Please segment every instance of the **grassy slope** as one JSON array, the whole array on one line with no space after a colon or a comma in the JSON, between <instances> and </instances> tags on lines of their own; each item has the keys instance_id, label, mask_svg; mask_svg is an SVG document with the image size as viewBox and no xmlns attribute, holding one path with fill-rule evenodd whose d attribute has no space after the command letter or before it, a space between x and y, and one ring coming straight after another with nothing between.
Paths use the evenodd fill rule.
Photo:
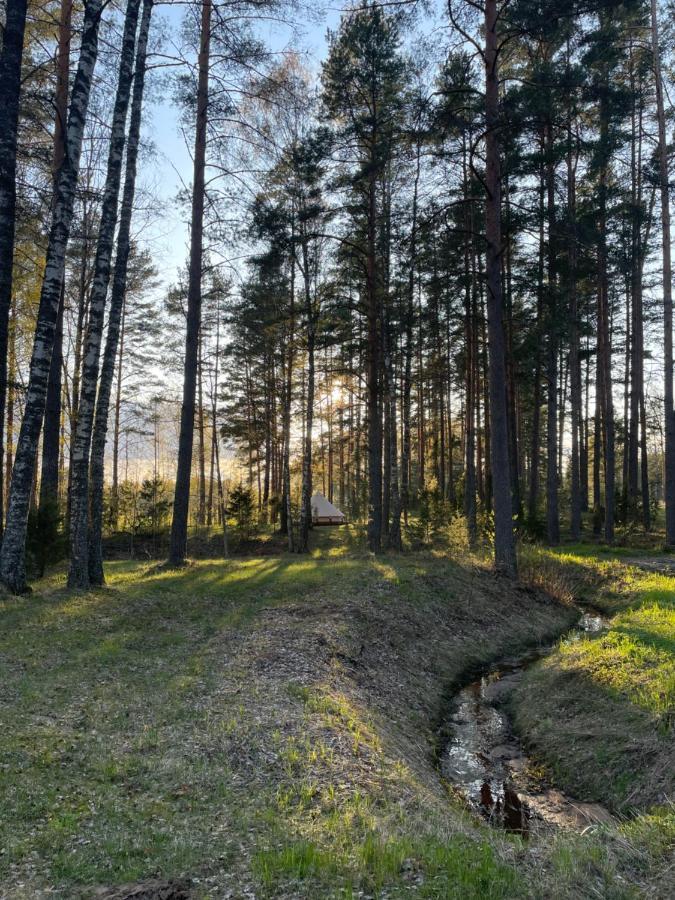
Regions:
<instances>
[{"instance_id":1,"label":"grassy slope","mask_svg":"<svg viewBox=\"0 0 675 900\"><path fill-rule=\"evenodd\" d=\"M571 613L536 592L510 589L484 572L429 555L373 559L335 546L306 559L287 557L201 563L182 573L147 572L139 565L116 563L109 567L110 588L86 594L68 594L53 577L33 597L0 602L0 897L38 897L52 886L63 897L89 896L95 885L190 875L198 896L348 896L359 890L408 897L633 896L629 882L644 880L638 866L663 852L645 821L629 852L612 834L576 839L558 836L543 846L528 846L476 824L442 789L431 760L432 727L444 688L486 661L566 629Z\"/></svg>"},{"instance_id":2,"label":"grassy slope","mask_svg":"<svg viewBox=\"0 0 675 900\"><path fill-rule=\"evenodd\" d=\"M610 618L607 629L600 634L560 645L556 652L528 671L512 700L516 727L529 738L530 744L554 774L556 783L566 787L578 798L599 801L623 815L642 811L645 815L623 829L628 838L652 827L652 840L675 847L675 818L671 804L675 795L675 577L665 572L641 570L632 564L635 552L614 553L580 546L564 552L533 551L542 568L557 568L572 576L581 595Z\"/></svg>"}]
</instances>

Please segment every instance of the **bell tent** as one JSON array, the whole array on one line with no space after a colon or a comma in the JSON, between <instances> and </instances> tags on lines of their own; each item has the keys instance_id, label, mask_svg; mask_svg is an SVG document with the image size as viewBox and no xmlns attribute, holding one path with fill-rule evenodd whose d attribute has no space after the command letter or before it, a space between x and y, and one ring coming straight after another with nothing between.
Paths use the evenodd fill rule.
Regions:
<instances>
[{"instance_id":1,"label":"bell tent","mask_svg":"<svg viewBox=\"0 0 675 900\"><path fill-rule=\"evenodd\" d=\"M346 515L336 507L322 494L318 492L312 496L311 500L312 524L316 526L338 526L346 523Z\"/></svg>"}]
</instances>

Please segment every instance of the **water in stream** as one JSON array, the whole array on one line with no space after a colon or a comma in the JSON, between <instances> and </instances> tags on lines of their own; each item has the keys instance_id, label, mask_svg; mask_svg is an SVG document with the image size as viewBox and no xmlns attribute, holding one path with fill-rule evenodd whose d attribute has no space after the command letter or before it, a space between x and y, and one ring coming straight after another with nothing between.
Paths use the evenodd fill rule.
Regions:
<instances>
[{"instance_id":1,"label":"water in stream","mask_svg":"<svg viewBox=\"0 0 675 900\"><path fill-rule=\"evenodd\" d=\"M549 647L502 661L486 675L463 688L456 696L450 718L450 736L441 758L441 773L459 789L471 806L492 823L525 836L532 830L546 823L582 830L598 822L610 822L612 818L608 811L596 804L578 802L545 783L533 773L533 767L523 747L514 734L501 702L513 688L527 667L551 651ZM605 625L602 617L585 613L566 640L576 640L580 635L599 632Z\"/></svg>"}]
</instances>

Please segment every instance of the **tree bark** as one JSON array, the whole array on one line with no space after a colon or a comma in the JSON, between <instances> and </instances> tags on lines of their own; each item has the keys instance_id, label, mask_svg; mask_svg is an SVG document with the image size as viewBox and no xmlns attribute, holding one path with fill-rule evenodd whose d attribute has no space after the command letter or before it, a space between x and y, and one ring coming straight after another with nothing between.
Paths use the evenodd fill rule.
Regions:
<instances>
[{"instance_id":1,"label":"tree bark","mask_svg":"<svg viewBox=\"0 0 675 900\"><path fill-rule=\"evenodd\" d=\"M131 243L130 238L139 148L148 36L153 5L153 0L144 0L136 51L134 80L126 158L125 179L120 214L116 256L112 282L107 336L104 350L92 436L90 470L91 501L88 568L91 583L97 585L104 584L102 544L104 481L104 463L110 401L123 325L128 265ZM118 501L117 452L115 448L112 503L114 519ZM115 412L116 421L115 428L117 441L119 432L119 395ZM122 360L120 354L118 374L118 396L121 390Z\"/></svg>"},{"instance_id":2,"label":"tree bark","mask_svg":"<svg viewBox=\"0 0 675 900\"><path fill-rule=\"evenodd\" d=\"M382 442L380 388L380 348L381 312L376 253L376 224L377 210L375 177L371 174L368 192L366 281L368 334L367 339L367 400L368 422L368 483L369 487L368 504L368 546L371 552L378 552L381 548L382 522Z\"/></svg>"},{"instance_id":3,"label":"tree bark","mask_svg":"<svg viewBox=\"0 0 675 900\"><path fill-rule=\"evenodd\" d=\"M289 324L288 351L285 361L285 375L283 399L282 425L283 433L283 450L282 473L283 497L284 508L282 518L285 523L288 549L291 553L295 551L294 530L291 496L290 455L293 373L295 341L295 272L296 268L295 251L293 250L290 261L291 267L289 306ZM294 240L295 230L295 217L293 213L292 235Z\"/></svg>"},{"instance_id":4,"label":"tree bark","mask_svg":"<svg viewBox=\"0 0 675 900\"><path fill-rule=\"evenodd\" d=\"M548 323L547 349L547 449L546 489L547 507L547 535L549 544L554 546L560 543L560 533L558 503L558 461L557 457L558 445L557 437L558 397L558 322L556 255L555 173L553 135L553 125L549 122L546 127L546 179L548 234L547 261Z\"/></svg>"},{"instance_id":5,"label":"tree bark","mask_svg":"<svg viewBox=\"0 0 675 900\"><path fill-rule=\"evenodd\" d=\"M78 415L71 456L70 561L67 584L72 588L85 588L90 585L89 564L89 462L99 374L100 351L103 333L105 309L110 277L126 131L126 123L133 73L133 67L140 0L128 0L125 17L118 81L113 114L106 177L94 266L88 325L85 338Z\"/></svg>"},{"instance_id":6,"label":"tree bark","mask_svg":"<svg viewBox=\"0 0 675 900\"><path fill-rule=\"evenodd\" d=\"M659 26L656 0L651 0L651 37L655 85L658 133L659 181L661 200L662 247L663 267L664 345L665 493L666 519L666 545L675 547L675 412L673 400L673 309L672 286L671 231L669 187L668 152L659 42Z\"/></svg>"},{"instance_id":7,"label":"tree bark","mask_svg":"<svg viewBox=\"0 0 675 900\"><path fill-rule=\"evenodd\" d=\"M312 464L312 434L314 419L315 365L316 317L312 302L309 263L306 240L303 236L302 243L303 264L302 268L307 326L307 350L308 362L307 367L305 433L303 447L301 503L298 552L304 553L309 551L309 532L311 524Z\"/></svg>"},{"instance_id":8,"label":"tree bark","mask_svg":"<svg viewBox=\"0 0 675 900\"><path fill-rule=\"evenodd\" d=\"M203 393L203 336L200 331L198 342L197 387L197 417L198 433L197 437L198 453L198 499L197 522L198 526L203 527L205 523L206 505L206 479L205 456L205 435ZM266 453L266 479L268 470L268 457ZM263 498L267 504L268 497ZM268 488L268 480L265 487Z\"/></svg>"},{"instance_id":9,"label":"tree bark","mask_svg":"<svg viewBox=\"0 0 675 900\"><path fill-rule=\"evenodd\" d=\"M198 343L201 321L201 291L207 126L209 93L208 88L212 0L202 0L198 70L197 113L195 138L190 251L183 393L177 470L169 558L169 564L176 566L184 564L187 551L187 536L194 430Z\"/></svg>"},{"instance_id":10,"label":"tree bark","mask_svg":"<svg viewBox=\"0 0 675 900\"><path fill-rule=\"evenodd\" d=\"M113 531L117 531L119 518L119 451L123 369L126 313L126 298L122 305L119 341L119 348L117 356L117 372L115 394L112 458L111 506L110 513L110 526ZM101 439L96 432L96 419L93 441ZM94 517L92 512L92 529L94 526ZM92 478L92 495L95 490Z\"/></svg>"},{"instance_id":11,"label":"tree bark","mask_svg":"<svg viewBox=\"0 0 675 900\"><path fill-rule=\"evenodd\" d=\"M476 286L475 281L474 212L473 204L469 196L469 183L466 155L466 144L463 148L463 181L465 205L464 218L465 225L464 256L464 291L465 345L465 473L463 507L467 523L467 533L470 546L475 546L477 539L476 470L475 407L477 396L475 377L475 365L474 356L476 323L474 315Z\"/></svg>"},{"instance_id":12,"label":"tree bark","mask_svg":"<svg viewBox=\"0 0 675 900\"><path fill-rule=\"evenodd\" d=\"M573 153L572 126L570 121L568 129L567 170L568 241L568 289L570 313L570 345L569 358L570 380L571 430L571 445L570 531L573 539L578 540L581 534L581 512L582 506L581 487L580 437L582 414L582 394L579 344L580 336L577 285L577 235L576 212L576 161Z\"/></svg>"},{"instance_id":13,"label":"tree bark","mask_svg":"<svg viewBox=\"0 0 675 900\"><path fill-rule=\"evenodd\" d=\"M90 0L86 5L79 61L73 85L66 138L66 153L56 184L50 233L49 237L23 416L10 488L6 530L0 556L0 578L11 591L20 592L26 590L25 545L29 506L39 435L44 414L48 379L61 291L64 276L65 256L71 225L84 127L93 75L98 49L98 34L103 1Z\"/></svg>"},{"instance_id":14,"label":"tree bark","mask_svg":"<svg viewBox=\"0 0 675 900\"><path fill-rule=\"evenodd\" d=\"M528 519L531 527L536 528L538 516L539 494L539 467L541 443L540 431L541 427L541 384L542 354L537 340L535 350L535 360L530 461L528 504ZM542 157L539 176L539 238L537 300L535 335L540 338L542 329L544 294L544 250L545 185L543 160L544 148L544 139L542 135L540 143Z\"/></svg>"},{"instance_id":15,"label":"tree bark","mask_svg":"<svg viewBox=\"0 0 675 900\"><path fill-rule=\"evenodd\" d=\"M614 538L615 497L615 431L612 380L612 340L610 328L610 304L607 262L607 213L609 162L609 112L607 100L609 85L609 73L606 66L603 75L604 82L600 103L600 150L601 154L599 179L598 214L598 342L600 380L599 384L603 427L604 451L605 499L604 534L607 543L612 543Z\"/></svg>"},{"instance_id":16,"label":"tree bark","mask_svg":"<svg viewBox=\"0 0 675 900\"><path fill-rule=\"evenodd\" d=\"M416 264L418 195L421 167L421 148L419 140L416 147L416 164L412 205L409 268L404 319L405 337L402 385L402 426L400 488L397 501L393 507L389 539L393 546L401 543L401 515L404 510L407 517L410 499L411 417L412 373L415 281Z\"/></svg>"},{"instance_id":17,"label":"tree bark","mask_svg":"<svg viewBox=\"0 0 675 900\"><path fill-rule=\"evenodd\" d=\"M486 135L485 140L486 166L486 259L489 356L490 437L492 482L495 523L495 566L497 571L511 577L516 577L517 564L513 529L507 418L505 348L501 275L501 183L499 137L499 82L497 24L498 20L496 0L485 0Z\"/></svg>"},{"instance_id":18,"label":"tree bark","mask_svg":"<svg viewBox=\"0 0 675 900\"><path fill-rule=\"evenodd\" d=\"M4 441L4 426L7 391L7 368L9 321L12 302L13 262L16 213L16 157L22 60L26 18L27 0L7 0L5 23L0 60L0 108L2 112L2 125L0 129L0 460ZM2 465L0 465L0 538L2 534L4 519Z\"/></svg>"},{"instance_id":19,"label":"tree bark","mask_svg":"<svg viewBox=\"0 0 675 900\"><path fill-rule=\"evenodd\" d=\"M62 385L64 305L65 283L62 286L48 383L43 433L42 461L40 485L40 511L45 516L58 513L59 485L59 474ZM71 32L71 25L73 4L72 0L61 0L57 55L57 78L55 102L56 109L54 133L52 171L56 179L64 157L65 149L65 132L68 96Z\"/></svg>"}]
</instances>

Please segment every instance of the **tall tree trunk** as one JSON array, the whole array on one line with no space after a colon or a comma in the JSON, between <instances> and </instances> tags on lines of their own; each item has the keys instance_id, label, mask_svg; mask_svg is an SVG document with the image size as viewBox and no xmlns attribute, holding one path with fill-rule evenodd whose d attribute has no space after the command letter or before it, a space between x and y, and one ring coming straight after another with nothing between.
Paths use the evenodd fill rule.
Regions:
<instances>
[{"instance_id":1,"label":"tall tree trunk","mask_svg":"<svg viewBox=\"0 0 675 900\"><path fill-rule=\"evenodd\" d=\"M517 389L513 350L513 335L514 331L513 318L512 233L511 208L508 178L505 182L505 199L507 215L507 239L505 253L504 279L506 306L506 344L507 398L508 418L510 471L513 513L519 524L522 519L522 505L520 489L520 485L517 413Z\"/></svg>"},{"instance_id":2,"label":"tall tree trunk","mask_svg":"<svg viewBox=\"0 0 675 900\"><path fill-rule=\"evenodd\" d=\"M465 235L464 240L464 297L465 352L466 356L465 367L465 471L463 509L467 522L467 530L470 546L475 546L477 539L476 472L475 409L477 394L475 376L475 335L476 323L474 314L476 289L475 278L474 207L470 194L470 182L469 178L466 140L463 139L462 155Z\"/></svg>"},{"instance_id":3,"label":"tall tree trunk","mask_svg":"<svg viewBox=\"0 0 675 900\"><path fill-rule=\"evenodd\" d=\"M222 528L223 556L226 559L229 555L227 521L227 515L226 500L223 486L220 463L219 444L217 440L215 445L216 463L216 471L219 505Z\"/></svg>"},{"instance_id":4,"label":"tall tree trunk","mask_svg":"<svg viewBox=\"0 0 675 900\"><path fill-rule=\"evenodd\" d=\"M395 370L393 358L393 349L394 339L389 328L385 334L385 353L384 362L386 385L386 402L389 412L387 419L388 423L388 434L387 438L389 443L391 508L393 514L388 521L388 544L393 549L398 550L402 549L400 522L400 495L397 415L396 402L396 387Z\"/></svg>"},{"instance_id":5,"label":"tall tree trunk","mask_svg":"<svg viewBox=\"0 0 675 900\"><path fill-rule=\"evenodd\" d=\"M97 52L102 0L90 0L86 5L79 61L73 85L66 138L66 154L56 183L51 224L24 410L10 488L7 524L0 557L0 577L5 585L15 593L26 589L25 546L28 513L38 440L44 414L48 379L61 291L64 275L65 257L72 218L84 127Z\"/></svg>"},{"instance_id":6,"label":"tall tree trunk","mask_svg":"<svg viewBox=\"0 0 675 900\"><path fill-rule=\"evenodd\" d=\"M603 453L603 446L601 422L601 410L602 402L601 397L603 377L601 359L601 343L598 330L598 335L596 339L596 381L593 440L593 534L600 535L602 525L602 503L600 478L601 460Z\"/></svg>"},{"instance_id":7,"label":"tall tree trunk","mask_svg":"<svg viewBox=\"0 0 675 900\"><path fill-rule=\"evenodd\" d=\"M675 410L673 400L673 310L672 287L671 233L668 161L668 153L659 43L659 26L656 0L651 0L651 36L656 98L658 134L659 178L661 198L663 277L664 331L665 474L666 542L668 546L675 546Z\"/></svg>"},{"instance_id":8,"label":"tall tree trunk","mask_svg":"<svg viewBox=\"0 0 675 900\"><path fill-rule=\"evenodd\" d=\"M43 432L42 463L40 485L40 511L44 517L58 513L59 488L59 472L63 354L63 335L65 284L62 284L48 384ZM55 101L56 112L54 129L52 170L55 180L64 158L70 60L71 27L73 0L62 0L60 14L57 54L57 79Z\"/></svg>"},{"instance_id":9,"label":"tall tree trunk","mask_svg":"<svg viewBox=\"0 0 675 900\"><path fill-rule=\"evenodd\" d=\"M76 432L79 404L83 346L88 316L90 282L88 273L89 267L90 237L90 220L88 203L86 199L83 203L83 238L80 256L80 268L78 282L78 300L76 326L73 355L73 371L71 393L71 400L69 408L69 443L68 454L69 458L67 484L65 522L65 533L70 534L71 502L71 490L73 471L72 461L73 447L73 437Z\"/></svg>"},{"instance_id":10,"label":"tall tree trunk","mask_svg":"<svg viewBox=\"0 0 675 900\"><path fill-rule=\"evenodd\" d=\"M600 387L601 406L603 426L605 481L605 504L604 535L607 542L612 544L614 537L615 498L615 431L611 365L612 341L610 326L610 305L607 254L607 212L609 165L609 113L607 95L609 88L609 73L606 66L603 75L604 82L600 104L600 135L601 155L599 181L598 217L598 323Z\"/></svg>"},{"instance_id":11,"label":"tall tree trunk","mask_svg":"<svg viewBox=\"0 0 675 900\"><path fill-rule=\"evenodd\" d=\"M125 178L120 214L115 264L112 282L109 317L94 422L91 449L90 475L91 499L88 567L91 584L104 584L102 541L104 480L104 463L110 401L116 363L119 359L117 378L117 398L115 406L115 443L113 464L112 519L116 526L118 503L118 479L117 466L122 368L123 330L130 238L139 148L148 35L153 4L153 0L144 0L136 52L135 69L126 159Z\"/></svg>"},{"instance_id":12,"label":"tall tree trunk","mask_svg":"<svg viewBox=\"0 0 675 900\"><path fill-rule=\"evenodd\" d=\"M85 588L90 584L89 567L89 461L99 373L99 365L106 301L110 278L126 132L126 123L133 73L133 67L140 0L128 0L125 19L117 89L113 113L106 177L95 260L87 330L85 338L78 415L71 456L72 475L71 482L70 555L68 583L71 588Z\"/></svg>"},{"instance_id":13,"label":"tall tree trunk","mask_svg":"<svg viewBox=\"0 0 675 900\"><path fill-rule=\"evenodd\" d=\"M509 577L515 577L517 572L516 554L513 530L507 419L505 349L503 321L503 303L500 266L501 254L501 210L499 128L497 9L496 0L485 0L486 133L485 142L486 164L486 260L489 351L490 423L491 464L495 522L495 568Z\"/></svg>"},{"instance_id":14,"label":"tall tree trunk","mask_svg":"<svg viewBox=\"0 0 675 900\"><path fill-rule=\"evenodd\" d=\"M580 433L582 425L582 393L579 340L580 336L577 283L576 168L576 160L574 156L571 121L568 128L567 169L568 243L568 290L570 313L570 348L569 355L571 422L571 451L570 530L573 540L579 540L581 533L581 517L582 503L581 490Z\"/></svg>"},{"instance_id":15,"label":"tall tree trunk","mask_svg":"<svg viewBox=\"0 0 675 900\"><path fill-rule=\"evenodd\" d=\"M126 298L122 305L121 319L119 335L119 348L117 356L117 372L115 394L112 458L111 506L110 515L110 527L115 532L118 527L119 505L119 451L123 369L126 313ZM96 485L97 476L93 469L91 474L92 486L92 532L96 526L97 517L94 513ZM98 434L95 419L95 428L92 445L97 447L101 439L100 434ZM91 572L91 546L90 548L90 576ZM113 292L115 289L115 275L113 281ZM111 320L112 318L112 302L111 304Z\"/></svg>"},{"instance_id":16,"label":"tall tree trunk","mask_svg":"<svg viewBox=\"0 0 675 900\"><path fill-rule=\"evenodd\" d=\"M490 381L489 372L489 346L487 314L484 294L479 284L480 302L480 330L482 342L481 352L479 358L479 364L481 369L484 413L483 426L484 450L484 501L485 509L489 514L493 509L493 503L491 433ZM508 428L508 403L507 405L507 430ZM504 356L506 356L506 351L504 346ZM506 385L503 386L506 394Z\"/></svg>"},{"instance_id":17,"label":"tall tree trunk","mask_svg":"<svg viewBox=\"0 0 675 900\"><path fill-rule=\"evenodd\" d=\"M216 322L216 339L214 365L214 373L212 403L212 424L214 439L213 447L219 509L219 517L222 528L223 556L228 557L227 515L221 474L217 422L217 404L219 381L220 341L220 307L218 307Z\"/></svg>"},{"instance_id":18,"label":"tall tree trunk","mask_svg":"<svg viewBox=\"0 0 675 900\"><path fill-rule=\"evenodd\" d=\"M557 418L558 414L558 328L556 252L555 175L553 127L549 121L546 128L546 179L548 234L547 263L548 322L547 347L547 456L546 496L547 500L547 535L549 544L554 546L560 543L558 500Z\"/></svg>"},{"instance_id":19,"label":"tall tree trunk","mask_svg":"<svg viewBox=\"0 0 675 900\"><path fill-rule=\"evenodd\" d=\"M203 337L201 330L198 339L198 353L197 394L198 400L197 407L198 439L198 500L197 523L201 528L205 525L206 498L205 442L204 408L203 403ZM266 472L268 463L266 456Z\"/></svg>"},{"instance_id":20,"label":"tall tree trunk","mask_svg":"<svg viewBox=\"0 0 675 900\"><path fill-rule=\"evenodd\" d=\"M300 526L297 552L304 553L309 551L309 532L311 524L312 462L312 435L314 419L316 318L312 300L308 250L306 240L303 236L302 243L303 265L302 270L304 287L305 309L307 324L307 367L305 432L303 446Z\"/></svg>"},{"instance_id":21,"label":"tall tree trunk","mask_svg":"<svg viewBox=\"0 0 675 900\"><path fill-rule=\"evenodd\" d=\"M7 392L7 365L9 322L12 300L13 260L16 213L16 156L21 72L27 5L27 0L7 0L5 22L0 60L0 108L2 112L2 125L0 129L0 460L2 456L4 423ZM2 465L0 465L0 538L2 534L4 517L3 502Z\"/></svg>"},{"instance_id":22,"label":"tall tree trunk","mask_svg":"<svg viewBox=\"0 0 675 900\"><path fill-rule=\"evenodd\" d=\"M418 289L418 300L417 309L418 313L417 346L417 381L418 385L417 394L418 424L418 482L417 486L418 494L425 489L426 481L426 428L425 405L426 394L425 390L423 353L424 341L424 330L422 309L421 290Z\"/></svg>"},{"instance_id":23,"label":"tall tree trunk","mask_svg":"<svg viewBox=\"0 0 675 900\"><path fill-rule=\"evenodd\" d=\"M288 350L285 362L285 376L283 396L282 426L283 432L283 449L282 472L284 513L282 517L282 523L285 519L288 551L292 553L295 549L293 516L292 509L290 466L290 453L293 375L295 340L295 279L296 267L295 252L292 251L290 263L291 267L289 309L289 321ZM295 218L293 214L292 235L294 244Z\"/></svg>"},{"instance_id":24,"label":"tall tree trunk","mask_svg":"<svg viewBox=\"0 0 675 900\"><path fill-rule=\"evenodd\" d=\"M633 99L631 115L631 236L630 284L628 324L632 337L628 344L629 380L629 410L627 421L625 479L623 488L627 516L631 519L636 517L638 502L639 410L643 376L643 354L640 340L643 314L642 305L642 276L640 260L642 241L641 228L642 206L641 150L642 138L642 102L640 98L640 110L637 118L635 106L636 91L632 42L631 45L631 92Z\"/></svg>"},{"instance_id":25,"label":"tall tree trunk","mask_svg":"<svg viewBox=\"0 0 675 900\"><path fill-rule=\"evenodd\" d=\"M416 145L416 164L413 191L410 238L409 267L404 318L405 337L402 385L402 430L400 480L400 489L397 500L393 508L389 539L391 546L401 546L401 514L403 510L407 516L410 498L411 418L412 372L415 280L416 264L418 195L421 167L421 146L419 140Z\"/></svg>"},{"instance_id":26,"label":"tall tree trunk","mask_svg":"<svg viewBox=\"0 0 675 900\"><path fill-rule=\"evenodd\" d=\"M545 252L544 233L545 199L544 156L544 138L542 134L540 141L541 159L539 178L539 234L537 300L535 333L538 338L536 342L533 399L532 425L530 451L530 462L528 504L528 519L531 527L535 527L538 519L539 489L539 471L541 440L541 395L542 357L539 345L542 329L544 297L544 256Z\"/></svg>"},{"instance_id":27,"label":"tall tree trunk","mask_svg":"<svg viewBox=\"0 0 675 900\"><path fill-rule=\"evenodd\" d=\"M201 290L206 153L209 67L212 4L210 0L202 0L200 43L198 66L197 112L195 138L190 251L183 392L176 480L170 546L169 563L175 566L184 564L187 551L187 536L194 429L198 344L201 321Z\"/></svg>"},{"instance_id":28,"label":"tall tree trunk","mask_svg":"<svg viewBox=\"0 0 675 900\"><path fill-rule=\"evenodd\" d=\"M585 351L586 361L584 369L584 406L582 436L580 451L580 488L582 513L587 513L589 509L589 468L590 446L590 369L591 365L590 352L590 340L587 335Z\"/></svg>"},{"instance_id":29,"label":"tall tree trunk","mask_svg":"<svg viewBox=\"0 0 675 900\"><path fill-rule=\"evenodd\" d=\"M4 492L7 496L2 499L7 500L11 480L13 456L15 397L16 367L16 310L15 303L12 303L10 311L9 328L7 382L6 417L7 421L5 455L4 461L5 473ZM2 457L0 455L0 467L3 463Z\"/></svg>"},{"instance_id":30,"label":"tall tree trunk","mask_svg":"<svg viewBox=\"0 0 675 900\"><path fill-rule=\"evenodd\" d=\"M376 254L377 215L376 182L374 174L371 174L368 195L366 280L368 333L367 340L367 399L368 421L368 546L372 553L381 550L382 519L382 444L380 386L381 307Z\"/></svg>"}]
</instances>

